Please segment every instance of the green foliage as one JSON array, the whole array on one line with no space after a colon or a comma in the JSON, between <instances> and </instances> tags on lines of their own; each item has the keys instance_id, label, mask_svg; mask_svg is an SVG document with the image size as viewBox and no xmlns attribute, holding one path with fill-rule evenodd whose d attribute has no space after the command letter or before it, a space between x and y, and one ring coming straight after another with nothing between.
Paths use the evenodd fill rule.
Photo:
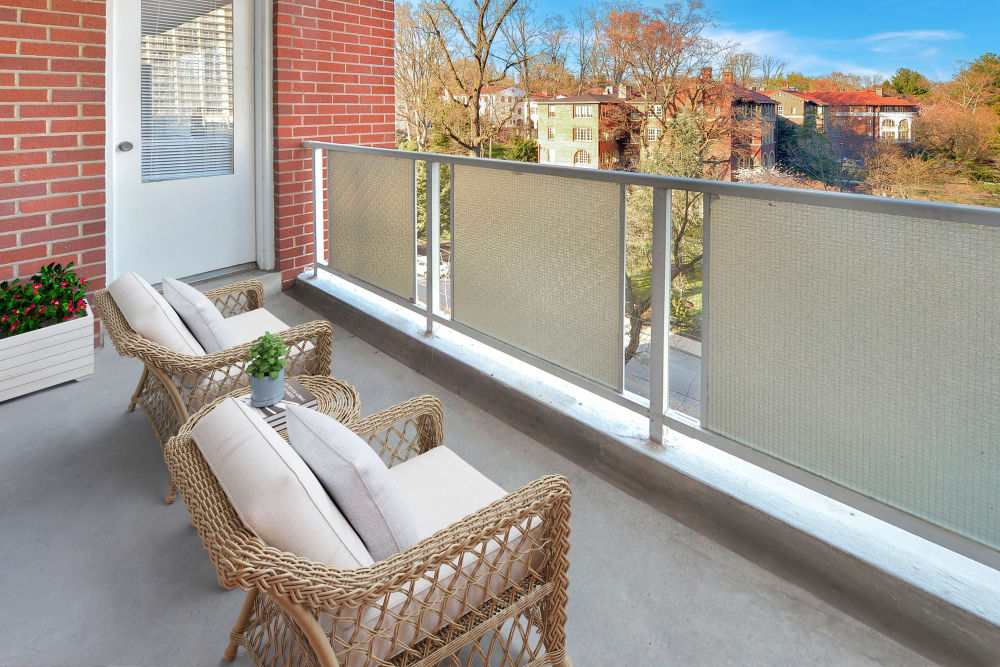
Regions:
<instances>
[{"instance_id":1,"label":"green foliage","mask_svg":"<svg viewBox=\"0 0 1000 667\"><path fill-rule=\"evenodd\" d=\"M451 184L450 171L450 165L442 164L440 168L440 196L439 201L441 238L445 239L450 237ZM427 163L423 161L417 161L417 227L418 237L426 238L427 209L426 205L427 197Z\"/></svg>"},{"instance_id":2,"label":"green foliage","mask_svg":"<svg viewBox=\"0 0 1000 667\"><path fill-rule=\"evenodd\" d=\"M518 135L513 138L508 147L506 159L524 162L537 162L539 147L537 141L532 138L525 138Z\"/></svg>"},{"instance_id":3,"label":"green foliage","mask_svg":"<svg viewBox=\"0 0 1000 667\"><path fill-rule=\"evenodd\" d=\"M811 84L811 79L800 72L790 72L785 75L786 85L794 88L800 91L809 91Z\"/></svg>"},{"instance_id":4,"label":"green foliage","mask_svg":"<svg viewBox=\"0 0 1000 667\"><path fill-rule=\"evenodd\" d=\"M260 379L267 377L275 379L287 363L287 357L289 350L285 345L284 341L268 331L262 336L255 340L250 349L251 358L247 373L253 377Z\"/></svg>"},{"instance_id":5,"label":"green foliage","mask_svg":"<svg viewBox=\"0 0 1000 667\"><path fill-rule=\"evenodd\" d=\"M1000 172L996 169L989 165L981 164L974 164L969 167L968 173L971 181L981 183L990 183L1000 181Z\"/></svg>"},{"instance_id":6,"label":"green foliage","mask_svg":"<svg viewBox=\"0 0 1000 667\"><path fill-rule=\"evenodd\" d=\"M827 135L817 130L814 124L805 123L800 126L784 118L778 117L776 123L775 137L776 143L776 164L783 170L831 185L837 184L842 177L840 164Z\"/></svg>"},{"instance_id":7,"label":"green foliage","mask_svg":"<svg viewBox=\"0 0 1000 667\"><path fill-rule=\"evenodd\" d=\"M896 71L889 84L898 94L906 96L921 96L926 95L929 91L929 84L927 80L924 76L917 72L908 68L901 67Z\"/></svg>"},{"instance_id":8,"label":"green foliage","mask_svg":"<svg viewBox=\"0 0 1000 667\"><path fill-rule=\"evenodd\" d=\"M85 314L87 307L84 297L87 281L70 270L74 263L70 262L65 266L53 263L43 266L38 273L25 282L16 279L12 282L4 281L0 284L0 339L52 325Z\"/></svg>"}]
</instances>

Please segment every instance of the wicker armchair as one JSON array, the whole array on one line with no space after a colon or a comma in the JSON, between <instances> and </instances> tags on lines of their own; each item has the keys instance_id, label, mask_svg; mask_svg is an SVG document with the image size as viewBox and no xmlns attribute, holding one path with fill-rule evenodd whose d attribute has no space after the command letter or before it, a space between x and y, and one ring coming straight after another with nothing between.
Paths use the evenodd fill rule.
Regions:
<instances>
[{"instance_id":1,"label":"wicker armchair","mask_svg":"<svg viewBox=\"0 0 1000 667\"><path fill-rule=\"evenodd\" d=\"M364 568L345 571L274 549L255 537L241 521L190 435L193 427L213 406L208 406L195 415L166 446L165 457L191 517L224 586L249 591L223 657L231 662L242 645L255 665L510 665L570 665L565 646L570 489L564 476L544 476L438 532L393 557ZM390 467L442 443L442 412L438 399L424 395L350 424L351 429L367 440Z\"/></svg>"},{"instance_id":2,"label":"wicker armchair","mask_svg":"<svg viewBox=\"0 0 1000 667\"><path fill-rule=\"evenodd\" d=\"M93 306L101 317L111 340L120 355L139 358L145 366L127 409L130 413L138 403L146 414L162 448L192 413L213 400L249 383L249 376L244 372L248 362L250 342L201 357L179 353L145 338L132 329L107 288L93 294ZM277 333L290 347L290 362L286 368L289 375L310 374L329 375L332 347L332 326L327 321L314 321ZM260 281L248 280L206 291L206 295L226 318L263 307L263 288ZM171 479L164 499L171 504L177 492Z\"/></svg>"}]
</instances>

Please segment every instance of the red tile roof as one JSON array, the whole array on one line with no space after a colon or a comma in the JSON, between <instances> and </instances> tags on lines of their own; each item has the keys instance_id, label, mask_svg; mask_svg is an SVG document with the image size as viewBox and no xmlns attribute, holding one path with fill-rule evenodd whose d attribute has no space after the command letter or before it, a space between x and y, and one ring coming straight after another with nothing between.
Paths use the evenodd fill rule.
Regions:
<instances>
[{"instance_id":1,"label":"red tile roof","mask_svg":"<svg viewBox=\"0 0 1000 667\"><path fill-rule=\"evenodd\" d=\"M802 99L823 105L887 106L917 106L917 104L909 100L890 96L880 96L874 91L869 90L861 91L816 91L807 93L799 91L793 91L785 89L780 91L787 94L793 95ZM779 91L770 91L764 94L773 94Z\"/></svg>"}]
</instances>

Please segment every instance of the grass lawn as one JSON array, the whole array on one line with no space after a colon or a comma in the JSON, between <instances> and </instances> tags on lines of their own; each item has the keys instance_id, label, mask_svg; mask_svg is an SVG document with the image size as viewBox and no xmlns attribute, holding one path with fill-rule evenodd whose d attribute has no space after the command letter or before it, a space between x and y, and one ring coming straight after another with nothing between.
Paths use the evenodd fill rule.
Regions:
<instances>
[{"instance_id":1,"label":"grass lawn","mask_svg":"<svg viewBox=\"0 0 1000 667\"><path fill-rule=\"evenodd\" d=\"M682 295L694 305L690 312L690 320L687 326L679 327L675 327L674 323L671 323L671 330L701 340L702 290L703 283L701 269L697 269L686 275L688 285L688 289Z\"/></svg>"}]
</instances>

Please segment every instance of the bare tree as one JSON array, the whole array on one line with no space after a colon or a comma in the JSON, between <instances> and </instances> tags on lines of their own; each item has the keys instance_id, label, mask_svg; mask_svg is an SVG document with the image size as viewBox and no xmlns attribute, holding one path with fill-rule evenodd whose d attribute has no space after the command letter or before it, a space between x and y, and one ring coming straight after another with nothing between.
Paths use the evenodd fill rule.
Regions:
<instances>
[{"instance_id":1,"label":"bare tree","mask_svg":"<svg viewBox=\"0 0 1000 667\"><path fill-rule=\"evenodd\" d=\"M598 22L595 9L579 5L573 9L572 19L575 56L578 65L577 88L577 93L581 94L588 80L594 75L597 65L597 44Z\"/></svg>"},{"instance_id":2,"label":"bare tree","mask_svg":"<svg viewBox=\"0 0 1000 667\"><path fill-rule=\"evenodd\" d=\"M765 87L771 87L779 81L783 76L787 62L771 55L764 55L759 57L758 68L761 73L761 85Z\"/></svg>"},{"instance_id":3,"label":"bare tree","mask_svg":"<svg viewBox=\"0 0 1000 667\"><path fill-rule=\"evenodd\" d=\"M421 151L426 149L432 122L434 92L432 88L442 61L440 48L424 16L420 13L414 13L413 8L405 2L399 2L396 6L395 73L395 89L397 119L405 123L407 140L414 142Z\"/></svg>"},{"instance_id":4,"label":"bare tree","mask_svg":"<svg viewBox=\"0 0 1000 667\"><path fill-rule=\"evenodd\" d=\"M446 61L441 81L446 92L445 107L459 107L457 115L454 108L447 109L439 116L445 132L472 155L479 156L483 146L493 135L496 129L485 115L481 101L484 88L507 80L508 74L520 66L523 59L511 53L501 55L496 47L504 23L518 4L520 0L433 0L424 4L422 8Z\"/></svg>"},{"instance_id":5,"label":"bare tree","mask_svg":"<svg viewBox=\"0 0 1000 667\"><path fill-rule=\"evenodd\" d=\"M723 68L732 72L735 82L748 87L752 82L754 73L760 67L760 59L755 53L748 51L737 51L730 54L725 58Z\"/></svg>"}]
</instances>

